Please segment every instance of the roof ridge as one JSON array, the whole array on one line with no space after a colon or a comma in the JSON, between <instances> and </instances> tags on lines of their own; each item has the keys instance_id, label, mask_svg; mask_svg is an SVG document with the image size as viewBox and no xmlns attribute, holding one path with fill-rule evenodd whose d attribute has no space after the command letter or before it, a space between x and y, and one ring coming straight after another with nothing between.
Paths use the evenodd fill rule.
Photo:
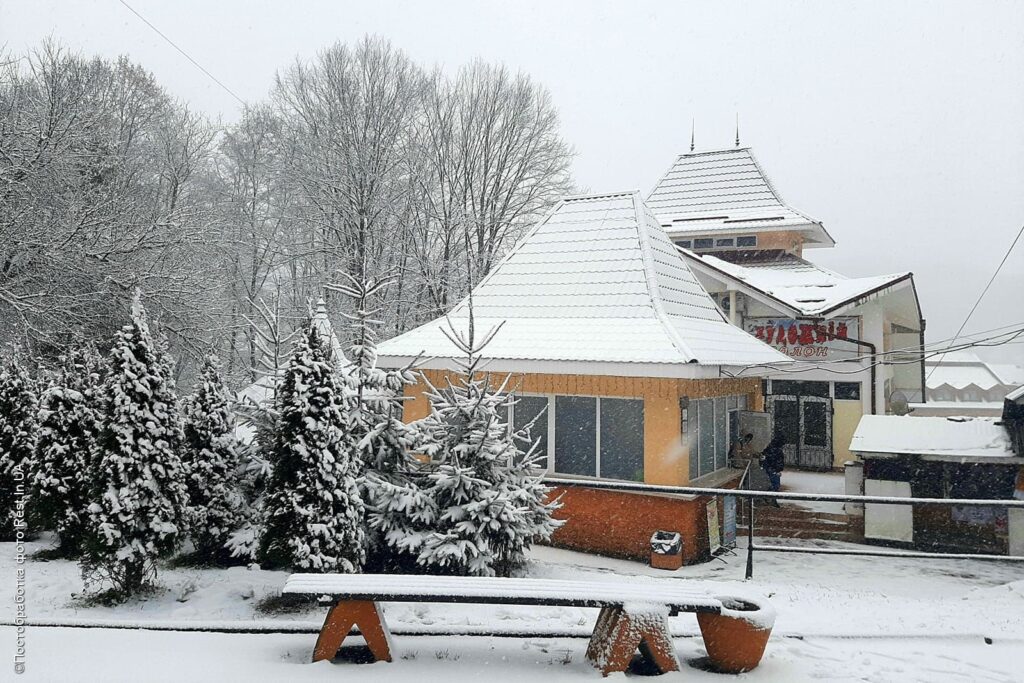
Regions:
<instances>
[{"instance_id":1,"label":"roof ridge","mask_svg":"<svg viewBox=\"0 0 1024 683\"><path fill-rule=\"evenodd\" d=\"M612 192L577 194L564 196L561 201L566 203L585 200L600 199L628 196L641 192L637 189L627 190Z\"/></svg>"},{"instance_id":2,"label":"roof ridge","mask_svg":"<svg viewBox=\"0 0 1024 683\"><path fill-rule=\"evenodd\" d=\"M645 206L639 192L633 194L633 206L636 217L638 237L640 244L646 283L655 315L665 331L671 343L691 362L698 361L694 352L670 323L661 299L660 287L651 247L648 221L644 211Z\"/></svg>"}]
</instances>

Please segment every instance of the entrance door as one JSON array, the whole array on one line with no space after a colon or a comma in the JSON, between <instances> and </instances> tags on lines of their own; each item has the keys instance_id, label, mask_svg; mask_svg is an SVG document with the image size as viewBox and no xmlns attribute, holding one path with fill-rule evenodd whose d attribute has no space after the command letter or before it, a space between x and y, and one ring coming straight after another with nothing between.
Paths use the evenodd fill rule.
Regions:
<instances>
[{"instance_id":1,"label":"entrance door","mask_svg":"<svg viewBox=\"0 0 1024 683\"><path fill-rule=\"evenodd\" d=\"M798 458L798 466L816 469L831 469L833 460L831 441L832 426L832 412L831 399L814 396L799 396L800 412L800 454Z\"/></svg>"},{"instance_id":2,"label":"entrance door","mask_svg":"<svg viewBox=\"0 0 1024 683\"><path fill-rule=\"evenodd\" d=\"M799 464L800 441L800 412L798 396L770 396L768 400L770 411L773 417L773 435L781 435L784 439L783 446L786 466L795 466Z\"/></svg>"},{"instance_id":3,"label":"entrance door","mask_svg":"<svg viewBox=\"0 0 1024 683\"><path fill-rule=\"evenodd\" d=\"M773 415L773 432L784 437L784 452L787 466L814 469L831 469L833 460L832 447L832 404L828 394L828 384L821 382L775 381L773 385L773 394L767 397L768 410Z\"/></svg>"}]
</instances>

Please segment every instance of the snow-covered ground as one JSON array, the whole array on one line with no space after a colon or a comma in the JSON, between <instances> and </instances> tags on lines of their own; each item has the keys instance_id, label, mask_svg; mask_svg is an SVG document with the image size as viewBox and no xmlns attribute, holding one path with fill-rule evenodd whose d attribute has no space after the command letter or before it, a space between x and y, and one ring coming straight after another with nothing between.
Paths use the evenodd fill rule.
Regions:
<instances>
[{"instance_id":1,"label":"snow-covered ground","mask_svg":"<svg viewBox=\"0 0 1024 683\"><path fill-rule=\"evenodd\" d=\"M642 564L541 547L534 549L528 575L555 578L620 578L625 581L702 581L709 591L761 595L773 602L779 617L762 666L743 677L753 681L843 680L958 681L1022 681L1020 653L1024 647L1024 568L1004 563L758 554L753 581L743 582L743 554L673 572L655 571ZM255 634L35 627L27 632L27 681L94 680L114 681L311 680L358 674L359 681L513 679L536 676L543 679L600 678L583 657L587 635L593 624L595 609L393 604L385 606L388 622L397 634L471 630L504 633L534 632L549 634L530 638L396 635L396 662L359 667L345 662L308 664L315 637L310 632ZM147 599L113 608L81 606L72 596L82 588L75 564L63 561L29 562L26 567L28 617L36 622L113 622L166 627L221 625L280 628L315 632L323 619L323 609L284 615L264 615L255 608L261 598L278 594L287 574L242 568L223 570L167 569L159 575L165 590ZM720 680L724 677L693 668L705 653L694 616L682 614L671 621L687 680ZM0 574L14 575L13 547L1 544ZM14 580L0 584L0 601L13 606ZM15 630L0 626L0 641L13 653Z\"/></svg>"}]
</instances>

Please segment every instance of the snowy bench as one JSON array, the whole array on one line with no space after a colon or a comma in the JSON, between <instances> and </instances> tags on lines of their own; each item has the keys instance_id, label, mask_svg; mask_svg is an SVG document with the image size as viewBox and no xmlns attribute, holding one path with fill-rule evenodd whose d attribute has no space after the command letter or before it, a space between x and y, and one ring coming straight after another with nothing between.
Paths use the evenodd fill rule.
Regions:
<instances>
[{"instance_id":1,"label":"snowy bench","mask_svg":"<svg viewBox=\"0 0 1024 683\"><path fill-rule=\"evenodd\" d=\"M722 613L722 601L694 588L637 582L578 581L537 579L392 575L292 574L287 580L283 593L328 596L334 603L325 620L314 649L313 662L333 659L352 628L357 626L376 661L391 661L390 634L377 602L423 602L591 607L601 609L587 652L587 659L605 674L625 670L637 649L662 672L678 670L678 663L668 627L668 617L683 612Z\"/></svg>"}]
</instances>

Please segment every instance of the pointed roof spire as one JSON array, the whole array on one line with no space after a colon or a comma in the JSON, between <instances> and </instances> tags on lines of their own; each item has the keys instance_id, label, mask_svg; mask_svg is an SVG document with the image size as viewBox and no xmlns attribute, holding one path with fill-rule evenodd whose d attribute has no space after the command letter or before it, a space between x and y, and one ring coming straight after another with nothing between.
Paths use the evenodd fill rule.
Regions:
<instances>
[{"instance_id":1,"label":"pointed roof spire","mask_svg":"<svg viewBox=\"0 0 1024 683\"><path fill-rule=\"evenodd\" d=\"M690 150L691 154L695 149L695 119L691 118L691 133Z\"/></svg>"},{"instance_id":2,"label":"pointed roof spire","mask_svg":"<svg viewBox=\"0 0 1024 683\"><path fill-rule=\"evenodd\" d=\"M739 148L740 144L740 140L739 123L738 111L736 114L736 126L735 143L735 147Z\"/></svg>"},{"instance_id":3,"label":"pointed roof spire","mask_svg":"<svg viewBox=\"0 0 1024 683\"><path fill-rule=\"evenodd\" d=\"M338 369L345 367L349 364L331 323L324 298L322 296L317 300L315 311L312 317L312 324L322 342L326 345Z\"/></svg>"}]
</instances>

